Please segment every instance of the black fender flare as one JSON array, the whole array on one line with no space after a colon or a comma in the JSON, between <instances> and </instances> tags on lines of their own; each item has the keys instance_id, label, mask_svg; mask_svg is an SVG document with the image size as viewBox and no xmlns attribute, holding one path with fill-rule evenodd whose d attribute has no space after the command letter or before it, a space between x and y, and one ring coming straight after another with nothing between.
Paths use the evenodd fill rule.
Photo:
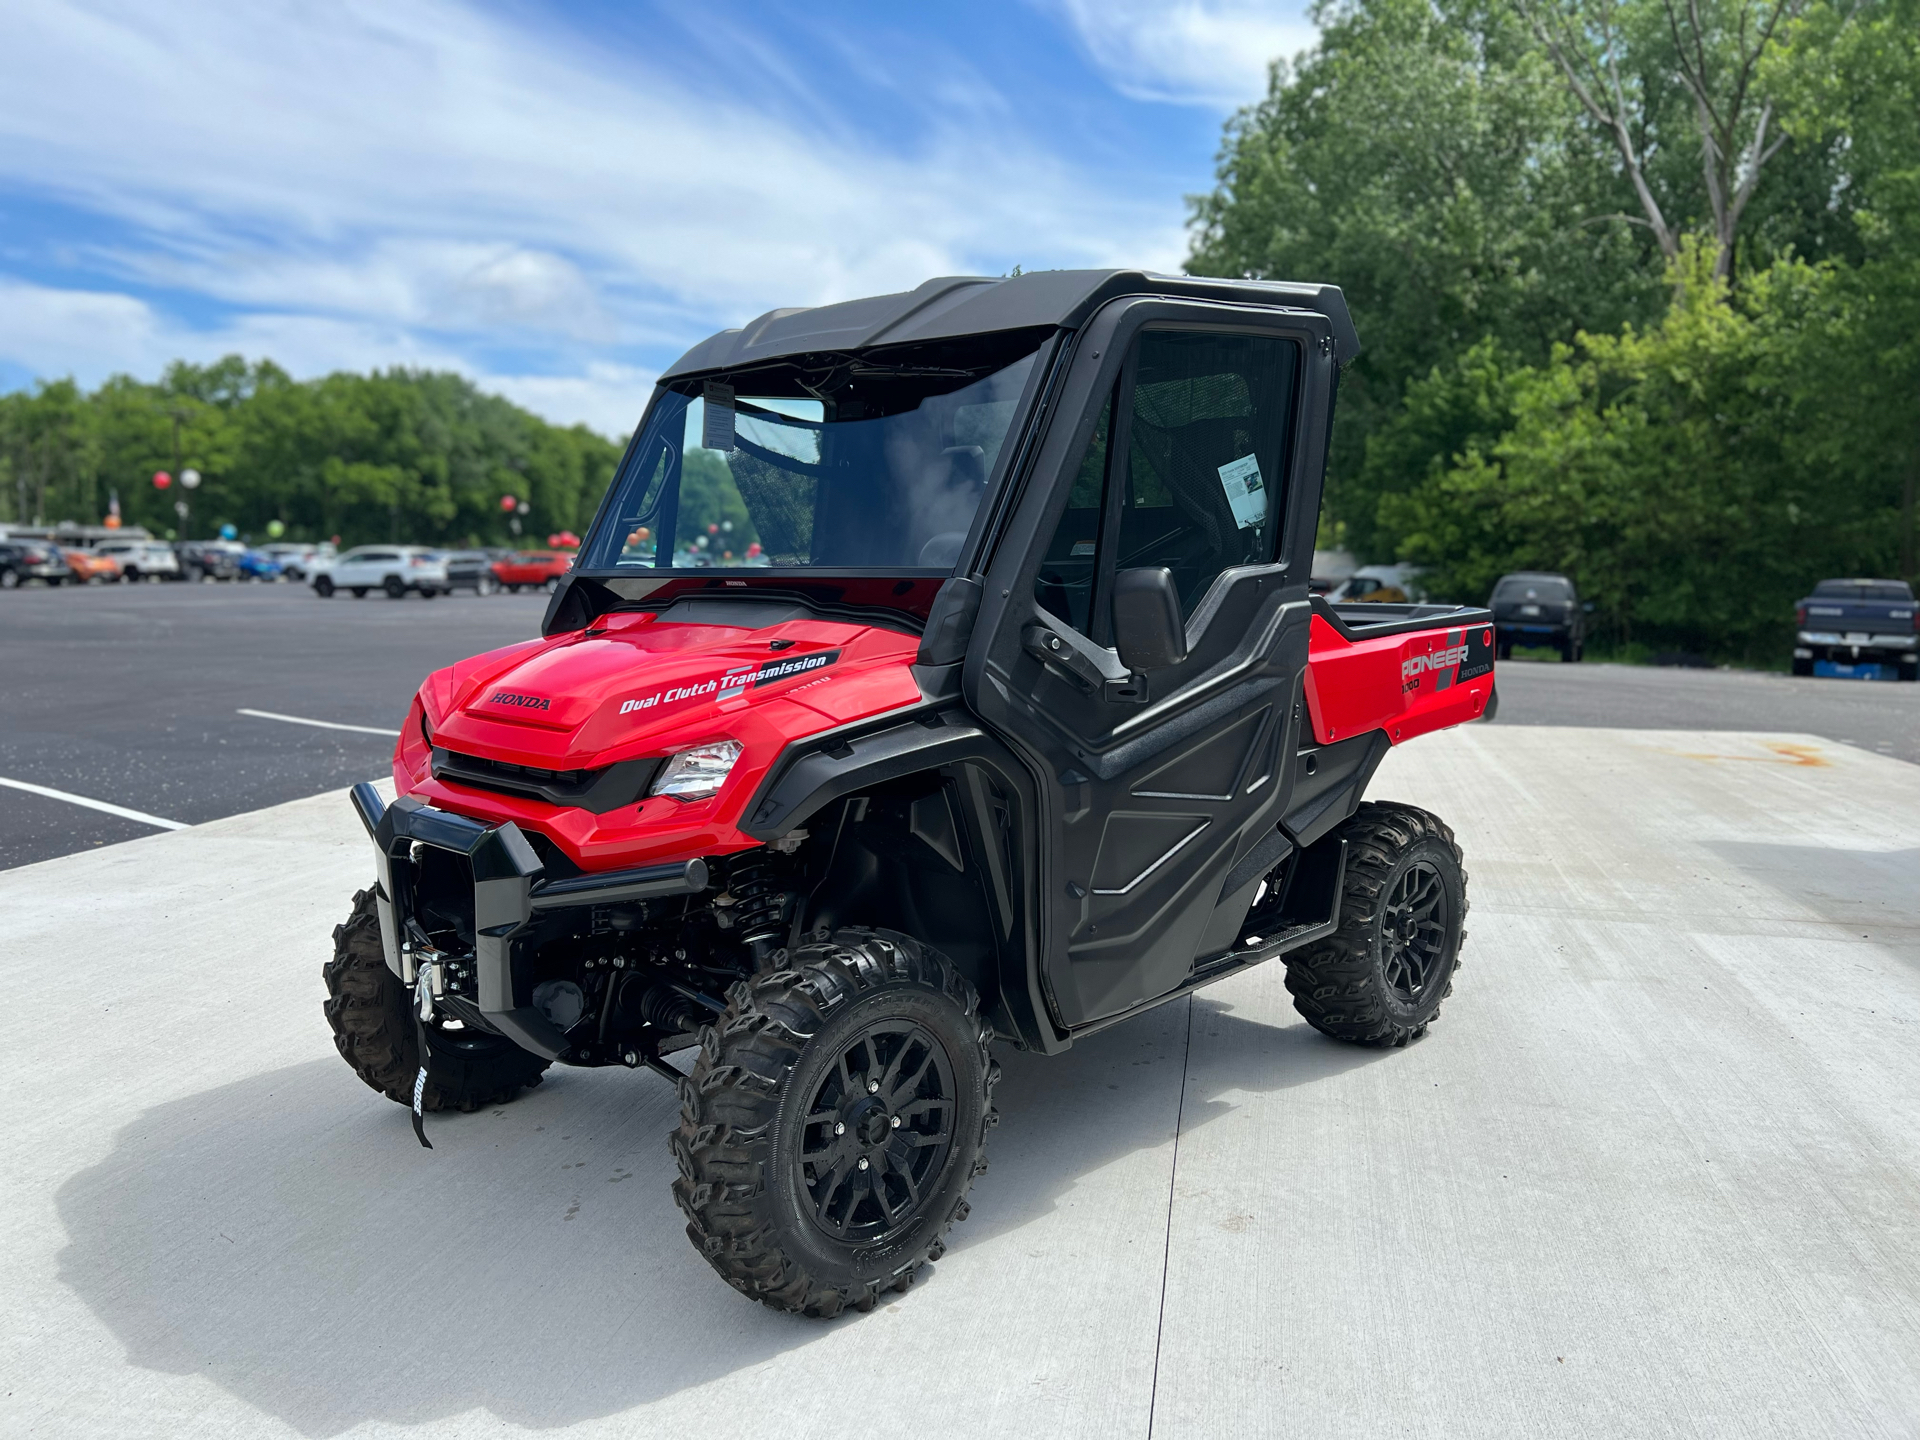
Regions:
<instances>
[{"instance_id":1,"label":"black fender flare","mask_svg":"<svg viewBox=\"0 0 1920 1440\"><path fill-rule=\"evenodd\" d=\"M825 731L788 745L747 804L738 830L764 843L783 837L838 800L888 782L930 772L964 768L991 774L1008 794L1020 835L1016 855L1028 855L1036 828L1037 802L1031 778L1017 756L958 704L950 701L924 703ZM1048 1053L1065 1048L1070 1039L1059 1023L1039 969L1031 865L1006 866L983 853L989 821L980 812L980 795L966 797L968 845L989 877L993 904L1001 910L994 929L1001 935L999 1025L1020 1046Z\"/></svg>"}]
</instances>

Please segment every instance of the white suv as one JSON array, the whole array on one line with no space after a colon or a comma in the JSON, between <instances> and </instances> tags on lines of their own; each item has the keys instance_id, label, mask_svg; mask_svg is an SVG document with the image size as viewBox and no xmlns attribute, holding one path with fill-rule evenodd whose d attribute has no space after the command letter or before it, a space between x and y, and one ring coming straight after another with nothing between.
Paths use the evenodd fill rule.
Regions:
<instances>
[{"instance_id":1,"label":"white suv","mask_svg":"<svg viewBox=\"0 0 1920 1440\"><path fill-rule=\"evenodd\" d=\"M169 545L151 540L126 539L103 541L94 547L93 554L115 559L121 563L123 580L130 583L146 579L180 579L182 573L177 555Z\"/></svg>"},{"instance_id":2,"label":"white suv","mask_svg":"<svg viewBox=\"0 0 1920 1440\"><path fill-rule=\"evenodd\" d=\"M439 554L423 547L370 545L357 547L327 561L316 563L312 572L312 588L324 599L340 589L348 590L358 599L370 590L381 589L392 599L401 599L411 590L428 599L450 588L445 562Z\"/></svg>"}]
</instances>

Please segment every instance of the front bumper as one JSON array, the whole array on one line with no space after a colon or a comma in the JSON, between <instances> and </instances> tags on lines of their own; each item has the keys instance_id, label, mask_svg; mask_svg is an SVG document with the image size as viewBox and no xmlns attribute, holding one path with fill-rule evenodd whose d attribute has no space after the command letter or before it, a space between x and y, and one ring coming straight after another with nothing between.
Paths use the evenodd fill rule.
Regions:
<instances>
[{"instance_id":1,"label":"front bumper","mask_svg":"<svg viewBox=\"0 0 1920 1440\"><path fill-rule=\"evenodd\" d=\"M531 936L543 912L636 902L663 896L700 893L708 888L707 866L701 859L546 881L543 864L515 822L492 825L435 808L407 795L386 806L372 783L355 785L350 798L376 850L376 903L385 958L389 969L407 985L414 985L425 968L435 983L443 981L449 966L470 967L474 978L473 1005L481 1022L533 1053L555 1060L567 1060L571 1047L564 1033L531 1001L531 977L516 978L516 950ZM466 857L473 877L473 951L463 956L438 950L408 908L419 847L430 847Z\"/></svg>"}]
</instances>

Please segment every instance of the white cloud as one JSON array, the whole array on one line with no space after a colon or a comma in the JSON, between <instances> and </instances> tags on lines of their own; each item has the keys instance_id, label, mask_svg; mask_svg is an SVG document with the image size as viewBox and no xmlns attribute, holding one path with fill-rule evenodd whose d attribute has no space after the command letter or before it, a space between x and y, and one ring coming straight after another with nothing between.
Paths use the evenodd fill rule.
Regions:
<instances>
[{"instance_id":1,"label":"white cloud","mask_svg":"<svg viewBox=\"0 0 1920 1440\"><path fill-rule=\"evenodd\" d=\"M272 358L299 379L345 369L361 371L399 366L453 371L559 424L582 423L614 439L624 439L635 425L651 391L653 371L600 360L588 363L581 373L553 375L498 373L473 365L459 350L424 342L408 329L318 316L267 312L245 313L218 327L196 330L173 321L142 300L123 294L44 287L0 278L0 359L47 377L71 375L89 387L118 372L151 377L177 358L204 364L235 352L251 359Z\"/></svg>"},{"instance_id":2,"label":"white cloud","mask_svg":"<svg viewBox=\"0 0 1920 1440\"><path fill-rule=\"evenodd\" d=\"M483 388L503 395L525 408L561 424L580 423L618 441L626 440L637 424L651 394L655 373L636 367L596 361L588 366L585 374L572 376L502 375L479 377Z\"/></svg>"},{"instance_id":3,"label":"white cloud","mask_svg":"<svg viewBox=\"0 0 1920 1440\"><path fill-rule=\"evenodd\" d=\"M1247 0L1055 0L1094 62L1115 87L1130 97L1233 109L1265 96L1269 66L1275 58L1289 59L1318 42L1318 32L1300 4Z\"/></svg>"},{"instance_id":4,"label":"white cloud","mask_svg":"<svg viewBox=\"0 0 1920 1440\"><path fill-rule=\"evenodd\" d=\"M1177 198L1103 194L1012 132L981 129L976 111L905 156L860 146L825 120L812 132L738 104L727 89L689 91L632 59L578 51L452 1L154 6L122 0L44 0L0 9L0 178L132 223L151 254L136 267L239 301L481 331L504 322L584 337L626 327L633 294L685 313L680 339L780 304L810 303L913 285L930 275L1006 264L1175 264L1183 248Z\"/></svg>"}]
</instances>

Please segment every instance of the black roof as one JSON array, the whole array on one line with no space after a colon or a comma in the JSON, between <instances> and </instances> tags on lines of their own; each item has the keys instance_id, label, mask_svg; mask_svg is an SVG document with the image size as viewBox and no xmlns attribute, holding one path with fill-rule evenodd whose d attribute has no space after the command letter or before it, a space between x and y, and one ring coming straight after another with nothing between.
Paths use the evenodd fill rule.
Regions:
<instances>
[{"instance_id":1,"label":"black roof","mask_svg":"<svg viewBox=\"0 0 1920 1440\"><path fill-rule=\"evenodd\" d=\"M1141 294L1284 306L1321 313L1331 321L1337 362L1346 365L1359 351L1358 339L1340 288L1331 285L1159 275L1135 270L1060 270L1032 272L1008 278L946 277L928 280L912 291L865 298L816 307L772 310L741 328L725 330L696 345L665 371L662 380L708 371L734 370L781 355L846 350L1042 326L1077 328L1097 307L1116 296Z\"/></svg>"}]
</instances>

